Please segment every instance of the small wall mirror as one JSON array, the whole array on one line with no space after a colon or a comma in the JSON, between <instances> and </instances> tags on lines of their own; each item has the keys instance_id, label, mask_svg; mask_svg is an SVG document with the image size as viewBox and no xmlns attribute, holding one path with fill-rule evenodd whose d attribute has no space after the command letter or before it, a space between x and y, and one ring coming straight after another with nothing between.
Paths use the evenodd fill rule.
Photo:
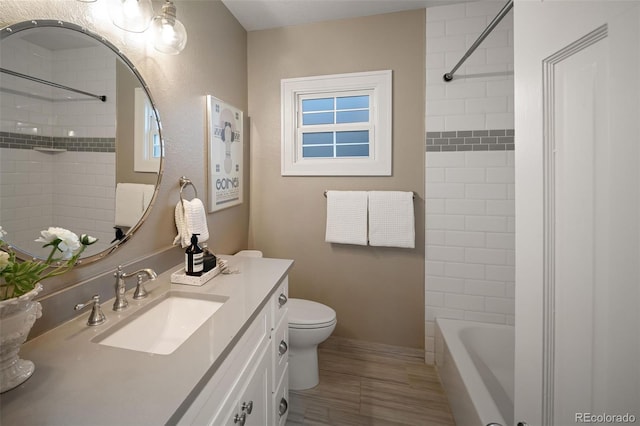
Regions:
<instances>
[{"instance_id":1,"label":"small wall mirror","mask_svg":"<svg viewBox=\"0 0 640 426\"><path fill-rule=\"evenodd\" d=\"M23 257L46 257L48 251L35 242L41 231L53 226L65 228L79 235L85 233L96 237L100 240L83 253L82 262L87 263L102 258L127 240L144 221L153 203L161 177L163 162L163 147L159 117L146 84L131 62L108 41L74 24L53 20L40 20L24 22L4 28L0 34L0 224L7 234L6 240Z\"/></svg>"}]
</instances>

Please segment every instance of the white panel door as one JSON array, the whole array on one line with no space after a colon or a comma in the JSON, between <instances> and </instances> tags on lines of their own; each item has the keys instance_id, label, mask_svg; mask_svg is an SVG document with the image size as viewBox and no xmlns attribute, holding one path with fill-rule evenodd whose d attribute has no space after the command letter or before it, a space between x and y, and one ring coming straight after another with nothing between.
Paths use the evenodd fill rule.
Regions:
<instances>
[{"instance_id":1,"label":"white panel door","mask_svg":"<svg viewBox=\"0 0 640 426\"><path fill-rule=\"evenodd\" d=\"M622 423L623 419L640 421L640 174L639 87L640 7L638 2L591 1L529 1L516 2L514 13L516 112L516 337L515 420L532 425L567 425L579 423Z\"/></svg>"}]
</instances>

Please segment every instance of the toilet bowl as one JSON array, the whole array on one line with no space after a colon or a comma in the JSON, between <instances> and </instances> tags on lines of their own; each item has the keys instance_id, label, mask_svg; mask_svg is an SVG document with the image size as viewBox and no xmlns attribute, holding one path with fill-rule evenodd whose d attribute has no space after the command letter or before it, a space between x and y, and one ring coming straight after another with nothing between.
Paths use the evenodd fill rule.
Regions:
<instances>
[{"instance_id":1,"label":"toilet bowl","mask_svg":"<svg viewBox=\"0 0 640 426\"><path fill-rule=\"evenodd\" d=\"M289 298L288 304L289 340L290 345L289 352L289 385L291 390L302 390L315 387L319 382L317 346L328 338L335 328L337 321L335 312L332 308L317 302L301 299Z\"/></svg>"},{"instance_id":2,"label":"toilet bowl","mask_svg":"<svg viewBox=\"0 0 640 426\"><path fill-rule=\"evenodd\" d=\"M319 374L318 367L317 346L328 338L334 330L337 322L336 313L332 308L317 302L301 299L289 298L287 303L288 309L289 355L289 389L294 390L302 390L314 387L319 383ZM262 257L262 252L258 250L241 250L234 256L249 257Z\"/></svg>"}]
</instances>

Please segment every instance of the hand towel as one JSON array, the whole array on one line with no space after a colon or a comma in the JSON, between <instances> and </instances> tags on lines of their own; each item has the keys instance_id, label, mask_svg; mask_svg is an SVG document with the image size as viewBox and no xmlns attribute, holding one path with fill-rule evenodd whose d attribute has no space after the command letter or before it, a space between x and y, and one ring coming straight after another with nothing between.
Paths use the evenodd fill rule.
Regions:
<instances>
[{"instance_id":1,"label":"hand towel","mask_svg":"<svg viewBox=\"0 0 640 426\"><path fill-rule=\"evenodd\" d=\"M326 231L325 238L326 242L362 245L367 245L367 193L364 191L327 191L327 212Z\"/></svg>"},{"instance_id":2,"label":"hand towel","mask_svg":"<svg viewBox=\"0 0 640 426\"><path fill-rule=\"evenodd\" d=\"M380 246L410 248L415 248L415 224L413 198L413 192L389 191L371 191L368 193L369 207L369 245L374 246Z\"/></svg>"},{"instance_id":3,"label":"hand towel","mask_svg":"<svg viewBox=\"0 0 640 426\"><path fill-rule=\"evenodd\" d=\"M144 213L152 197L148 197L148 201L145 204L145 194L152 193L156 188L152 185L129 183L118 183L116 187L115 206L115 226L122 227L132 227L136 225Z\"/></svg>"},{"instance_id":4,"label":"hand towel","mask_svg":"<svg viewBox=\"0 0 640 426\"><path fill-rule=\"evenodd\" d=\"M206 214L202 200L195 198L189 201L187 199L177 203L175 210L175 220L178 233L174 240L173 245L179 242L183 248L189 247L192 234L198 234L198 240L200 243L208 241L209 237L209 232L207 224Z\"/></svg>"}]
</instances>

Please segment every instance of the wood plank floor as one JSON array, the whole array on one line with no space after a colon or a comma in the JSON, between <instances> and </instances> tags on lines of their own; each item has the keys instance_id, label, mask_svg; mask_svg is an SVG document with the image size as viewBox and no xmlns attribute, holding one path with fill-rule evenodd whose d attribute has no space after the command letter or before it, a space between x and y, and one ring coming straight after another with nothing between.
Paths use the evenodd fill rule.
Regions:
<instances>
[{"instance_id":1,"label":"wood plank floor","mask_svg":"<svg viewBox=\"0 0 640 426\"><path fill-rule=\"evenodd\" d=\"M290 391L290 410L286 426L362 426L366 425L383 426L455 426L447 400L434 367L425 364L422 351L332 337L318 347L320 384L312 389L301 391Z\"/></svg>"}]
</instances>

